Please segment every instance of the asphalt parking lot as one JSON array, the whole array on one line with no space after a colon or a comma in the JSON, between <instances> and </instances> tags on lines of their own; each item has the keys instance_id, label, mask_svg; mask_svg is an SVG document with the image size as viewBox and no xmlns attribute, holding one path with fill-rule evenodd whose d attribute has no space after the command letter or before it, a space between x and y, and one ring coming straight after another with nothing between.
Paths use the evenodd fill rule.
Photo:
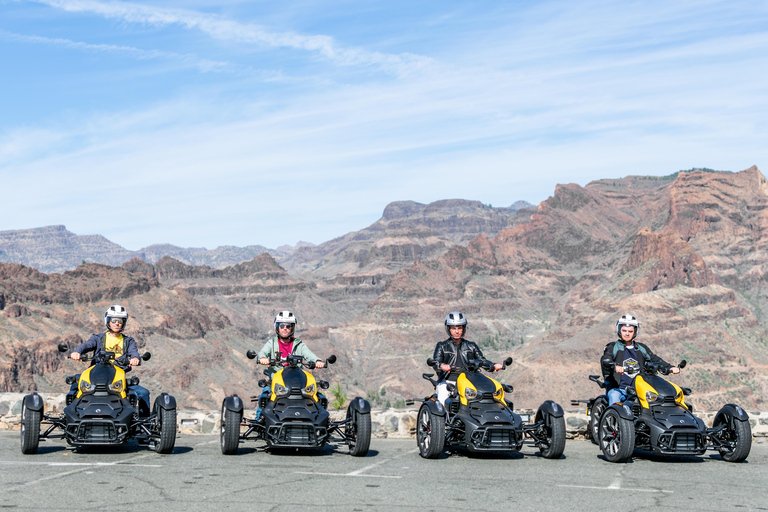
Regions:
<instances>
[{"instance_id":1,"label":"asphalt parking lot","mask_svg":"<svg viewBox=\"0 0 768 512\"><path fill-rule=\"evenodd\" d=\"M237 456L222 456L215 435L179 435L174 453L164 456L134 445L116 450L71 451L63 441L43 441L37 455L21 455L18 432L0 432L0 508L15 510L104 510L114 508L136 510L233 510L254 507L258 510L287 511L302 508L343 511L398 510L558 510L594 508L645 510L679 507L698 510L768 510L768 444L755 445L746 463L728 464L715 453L700 457L663 458L639 453L627 464L612 464L603 460L597 447L587 441L568 441L563 458L549 461L538 455L535 448L527 445L521 454L499 455L446 454L438 460L420 459L414 440L373 439L368 457L349 457L346 446L330 446L319 452L270 452L256 442L243 443Z\"/></svg>"}]
</instances>

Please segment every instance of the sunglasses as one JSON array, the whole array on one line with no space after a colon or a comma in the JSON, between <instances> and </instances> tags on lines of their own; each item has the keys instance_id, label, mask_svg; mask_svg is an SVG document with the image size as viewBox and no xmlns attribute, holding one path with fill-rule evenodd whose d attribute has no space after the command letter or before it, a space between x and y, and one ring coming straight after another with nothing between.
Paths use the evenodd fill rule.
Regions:
<instances>
[{"instance_id":1,"label":"sunglasses","mask_svg":"<svg viewBox=\"0 0 768 512\"><path fill-rule=\"evenodd\" d=\"M109 323L115 323L124 324L124 319L120 318L109 318Z\"/></svg>"},{"instance_id":2,"label":"sunglasses","mask_svg":"<svg viewBox=\"0 0 768 512\"><path fill-rule=\"evenodd\" d=\"M288 328L292 328L294 324L290 323L279 323L278 326L278 328L283 329Z\"/></svg>"}]
</instances>

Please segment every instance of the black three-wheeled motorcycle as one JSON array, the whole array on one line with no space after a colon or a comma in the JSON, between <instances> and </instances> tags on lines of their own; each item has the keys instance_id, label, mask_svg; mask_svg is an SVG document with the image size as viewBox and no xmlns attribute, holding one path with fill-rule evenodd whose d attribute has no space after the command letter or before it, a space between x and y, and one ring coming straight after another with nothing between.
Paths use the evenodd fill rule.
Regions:
<instances>
[{"instance_id":1,"label":"black three-wheeled motorcycle","mask_svg":"<svg viewBox=\"0 0 768 512\"><path fill-rule=\"evenodd\" d=\"M115 360L115 352L100 351L91 358L93 364L81 374L67 377L66 384L78 383L76 389L67 394L65 407L61 416L45 415L43 398L36 393L25 396L22 403L21 434L21 451L25 454L36 454L41 440L52 439L65 439L69 445L76 447L99 446L121 446L133 438L141 445L149 446L163 454L171 453L174 447L177 428L176 421L176 402L173 396L163 393L156 398L151 414L146 406L140 406L138 395L130 388L139 384L139 377L126 378L125 371L117 365L127 366L127 355ZM68 346L62 343L58 346L59 352L68 352ZM152 355L146 351L141 357L146 362ZM80 361L88 361L89 357L83 356ZM46 426L45 431L41 433L41 426Z\"/></svg>"},{"instance_id":2,"label":"black three-wheeled motorcycle","mask_svg":"<svg viewBox=\"0 0 768 512\"><path fill-rule=\"evenodd\" d=\"M625 401L608 406L606 394L587 400L572 400L572 405L586 404L590 436L600 447L606 460L613 462L623 462L631 457L635 449L645 450L664 455L702 455L708 450L717 450L725 461L740 462L746 459L751 449L751 428L746 411L734 404L726 404L716 414L711 428L707 428L704 422L693 414L693 406L685 402L685 396L692 394L691 388L679 386L662 378L658 374L669 375L672 366L659 362L645 361L645 375L637 375ZM607 384L596 376L591 374L590 379L605 389ZM686 366L686 361L681 361L678 367L682 369Z\"/></svg>"},{"instance_id":3,"label":"black three-wheeled motorcycle","mask_svg":"<svg viewBox=\"0 0 768 512\"><path fill-rule=\"evenodd\" d=\"M315 362L304 362L301 356L291 355L281 360L279 353L270 359L270 366L282 364L283 368L274 373L270 380L261 379L258 384L263 388L270 388L269 396L251 396L251 402L259 402L262 412L258 419L243 418L244 401L236 395L226 397L222 403L220 440L222 453L226 455L236 454L241 440L264 440L269 448L289 448L320 449L331 440L338 440L349 446L349 453L354 456L365 456L369 450L371 431L370 404L360 396L352 400L347 409L346 418L340 422L331 421L327 410L328 400L319 390L329 388L329 382L317 379L303 368L315 369ZM249 359L256 359L256 352L250 349L246 354ZM325 362L332 365L336 360L336 356L329 356ZM241 426L247 429L241 434Z\"/></svg>"},{"instance_id":4,"label":"black three-wheeled motorcycle","mask_svg":"<svg viewBox=\"0 0 768 512\"><path fill-rule=\"evenodd\" d=\"M445 403L445 407L438 401L436 393L424 399L417 416L417 443L421 456L425 458L437 458L446 447L462 447L474 452L519 452L527 436L539 450L544 458L560 459L565 447L565 429L564 412L561 406L552 401L545 401L538 409L533 423L525 423L522 417L513 411L513 403L506 398L513 390L512 385L504 385L480 372L481 369L491 373L495 367L490 361L468 360L466 370L451 368L458 374L455 385L448 385L450 396ZM424 373L422 377L431 382L435 388L438 384L433 375ZM503 368L513 363L510 356L503 362ZM426 363L433 368L435 362L431 357Z\"/></svg>"}]
</instances>

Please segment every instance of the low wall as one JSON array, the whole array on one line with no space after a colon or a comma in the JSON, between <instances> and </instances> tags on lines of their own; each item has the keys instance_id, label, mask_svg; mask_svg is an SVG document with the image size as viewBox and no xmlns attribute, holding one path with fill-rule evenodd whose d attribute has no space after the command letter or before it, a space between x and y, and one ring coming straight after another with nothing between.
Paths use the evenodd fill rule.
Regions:
<instances>
[{"instance_id":1,"label":"low wall","mask_svg":"<svg viewBox=\"0 0 768 512\"><path fill-rule=\"evenodd\" d=\"M417 410L413 408L409 409L388 409L372 410L372 436L380 438L411 438L415 436ZM220 411L186 410L177 410L178 431L185 433L212 434L217 432L220 427ZM0 393L0 430L15 430L19 427L23 393ZM585 438L587 430L587 418L583 409L566 409L565 414L567 435L568 439ZM748 411L752 430L753 438L756 443L768 442L768 412L758 412ZM64 406L65 394L41 393L45 401L45 414L58 415ZM696 411L696 415L704 420L707 425L711 427L716 411ZM331 411L331 418L337 421L344 418L345 411ZM515 410L520 414L534 415L536 410ZM246 410L245 415L252 418L255 414L255 410Z\"/></svg>"}]
</instances>

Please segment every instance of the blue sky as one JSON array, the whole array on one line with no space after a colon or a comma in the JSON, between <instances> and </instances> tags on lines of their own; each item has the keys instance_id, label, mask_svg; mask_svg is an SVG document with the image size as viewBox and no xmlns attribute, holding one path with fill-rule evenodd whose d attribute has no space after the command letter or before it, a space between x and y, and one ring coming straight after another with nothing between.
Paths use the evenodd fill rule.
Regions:
<instances>
[{"instance_id":1,"label":"blue sky","mask_svg":"<svg viewBox=\"0 0 768 512\"><path fill-rule=\"evenodd\" d=\"M159 242L191 247L259 244L271 247L303 240L319 243L374 223L388 202L399 200L431 201L459 197L505 207L522 198L535 204L551 195L557 183L579 183L634 174L663 175L697 166L736 171L755 165L768 169L768 2L762 1L437 2L361 1L307 2L212 0L133 2L92 0L0 0L0 231L61 224L77 234L101 234L131 250Z\"/></svg>"}]
</instances>

